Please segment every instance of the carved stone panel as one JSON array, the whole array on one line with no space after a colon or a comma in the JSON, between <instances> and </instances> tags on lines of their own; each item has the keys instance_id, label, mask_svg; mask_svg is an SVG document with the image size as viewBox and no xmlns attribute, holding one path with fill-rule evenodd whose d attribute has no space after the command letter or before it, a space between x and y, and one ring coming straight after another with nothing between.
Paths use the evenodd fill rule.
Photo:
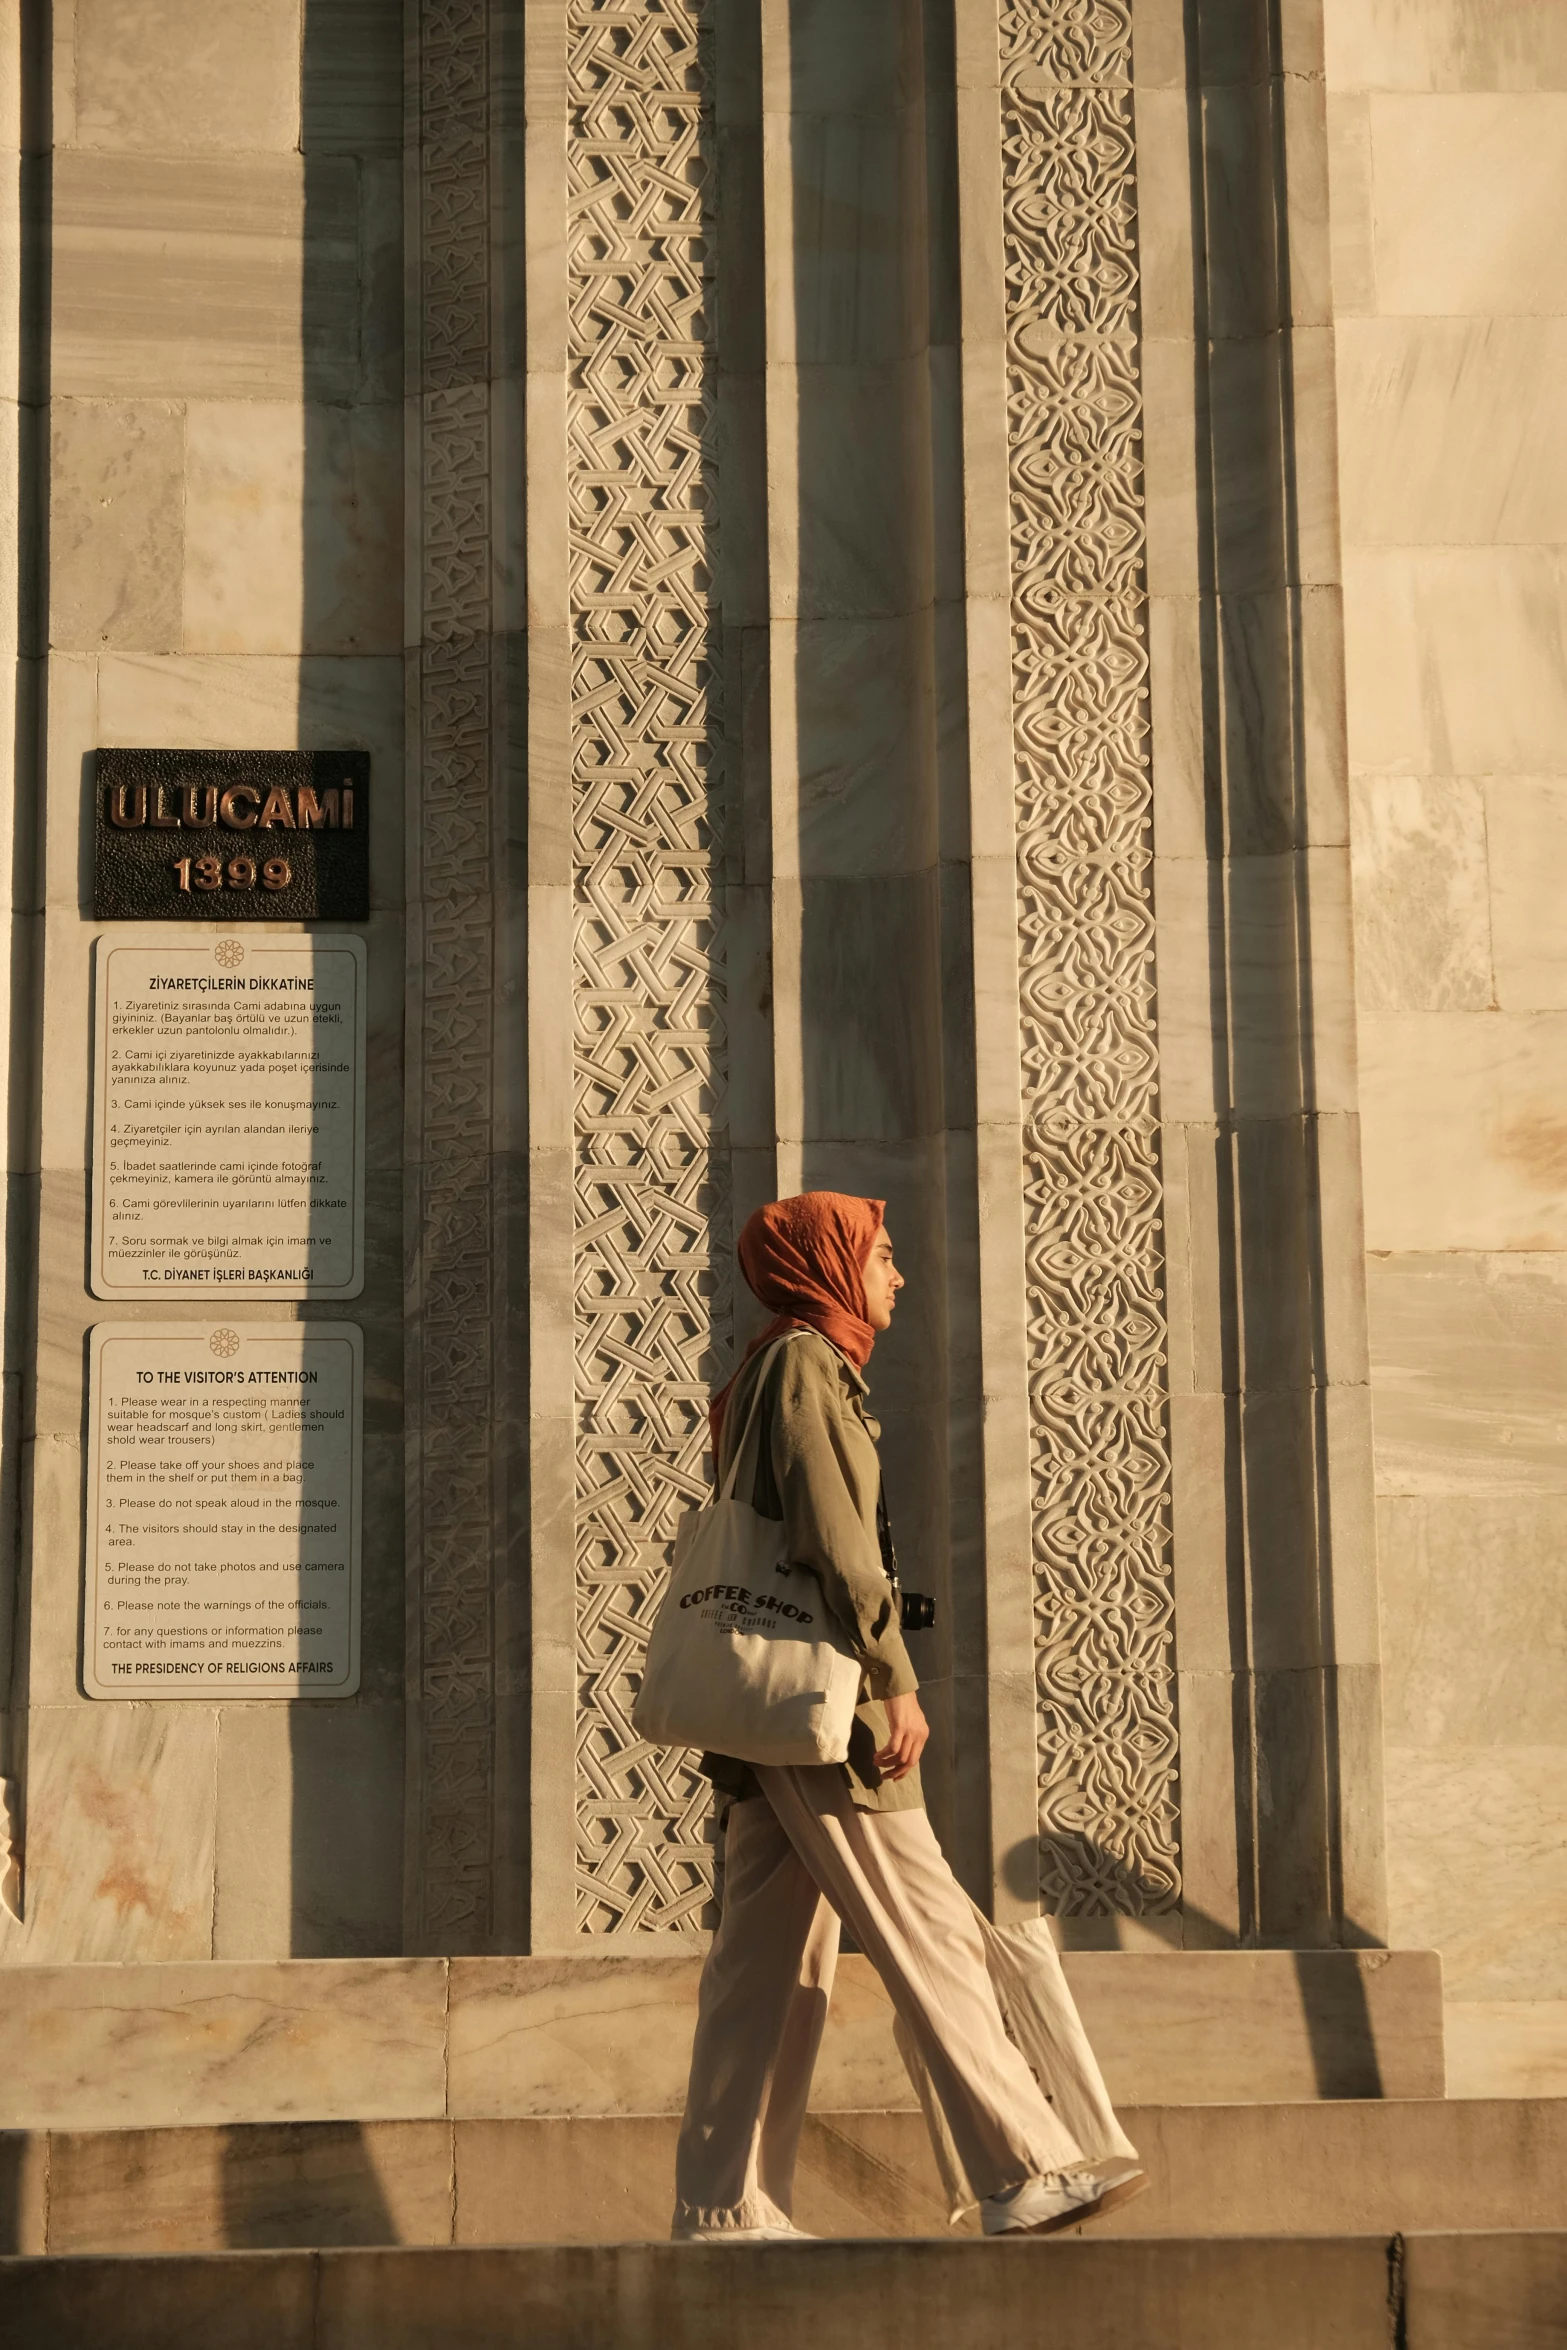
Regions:
<instances>
[{"instance_id":1,"label":"carved stone panel","mask_svg":"<svg viewBox=\"0 0 1567 2350\"><path fill-rule=\"evenodd\" d=\"M1020 0L1001 9L1014 695L1042 1892L1047 1909L1063 1915L1156 1914L1178 1906L1179 1868L1157 1081L1130 0Z\"/></svg>"},{"instance_id":2,"label":"carved stone panel","mask_svg":"<svg viewBox=\"0 0 1567 2350\"><path fill-rule=\"evenodd\" d=\"M495 1691L492 1546L493 947L490 398L489 9L485 0L422 0L418 63L418 472L421 620L411 882L419 905L410 1014L417 1073L412 1212L418 1247L418 1310L410 1325L411 1505L421 1576L417 1621L417 1847L420 1858L414 1946L450 1952L484 1948L493 1930Z\"/></svg>"},{"instance_id":3,"label":"carved stone panel","mask_svg":"<svg viewBox=\"0 0 1567 2350\"><path fill-rule=\"evenodd\" d=\"M723 951L716 910L725 794L714 572L714 347L708 312L712 189L710 32L702 0L571 0L568 18L569 341L567 414L571 552L573 822L575 866L575 1231L579 1929L590 1934L697 1930L709 1899L708 1789L679 1752L643 1745L629 1723L641 1659L681 1512L704 1495L708 1389L728 1349L730 1317Z\"/></svg>"}]
</instances>

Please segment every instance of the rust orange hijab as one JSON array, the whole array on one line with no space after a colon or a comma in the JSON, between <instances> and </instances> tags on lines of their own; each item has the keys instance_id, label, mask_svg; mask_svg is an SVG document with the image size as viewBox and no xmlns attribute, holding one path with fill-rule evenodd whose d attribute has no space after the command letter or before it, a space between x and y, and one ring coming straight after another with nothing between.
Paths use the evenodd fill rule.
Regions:
<instances>
[{"instance_id":1,"label":"rust orange hijab","mask_svg":"<svg viewBox=\"0 0 1567 2350\"><path fill-rule=\"evenodd\" d=\"M789 1329L807 1327L817 1330L861 1369L869 1358L877 1334L867 1319L863 1271L884 1216L885 1202L825 1191L814 1191L765 1205L753 1214L741 1232L737 1253L747 1284L775 1317L750 1344L741 1364ZM732 1379L709 1407L715 1460Z\"/></svg>"}]
</instances>

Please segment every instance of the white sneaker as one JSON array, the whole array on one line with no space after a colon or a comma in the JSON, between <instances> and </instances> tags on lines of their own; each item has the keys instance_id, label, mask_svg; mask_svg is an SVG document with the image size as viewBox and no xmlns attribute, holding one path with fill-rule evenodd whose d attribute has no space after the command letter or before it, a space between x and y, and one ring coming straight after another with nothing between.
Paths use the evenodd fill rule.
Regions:
<instances>
[{"instance_id":1,"label":"white sneaker","mask_svg":"<svg viewBox=\"0 0 1567 2350\"><path fill-rule=\"evenodd\" d=\"M1148 2184L1145 2174L1137 2169L1108 2181L1090 2169L1079 2169L1026 2180L1019 2186L984 2200L980 2205L983 2233L988 2237L1014 2232L1042 2236L1084 2222L1128 2201Z\"/></svg>"},{"instance_id":2,"label":"white sneaker","mask_svg":"<svg viewBox=\"0 0 1567 2350\"><path fill-rule=\"evenodd\" d=\"M801 2242L817 2240L806 2232L789 2225L780 2226L703 2228L671 2231L671 2241L681 2243L718 2244L740 2243Z\"/></svg>"}]
</instances>

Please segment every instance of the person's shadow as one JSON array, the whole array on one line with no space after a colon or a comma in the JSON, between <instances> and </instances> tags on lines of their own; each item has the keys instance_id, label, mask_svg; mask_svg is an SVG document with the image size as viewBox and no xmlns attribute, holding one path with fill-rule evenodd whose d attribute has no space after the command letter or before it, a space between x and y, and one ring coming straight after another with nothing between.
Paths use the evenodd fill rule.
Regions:
<instances>
[{"instance_id":1,"label":"person's shadow","mask_svg":"<svg viewBox=\"0 0 1567 2350\"><path fill-rule=\"evenodd\" d=\"M0 2132L0 2254L15 2254L23 2251L22 2179L29 2134L21 2130Z\"/></svg>"},{"instance_id":2,"label":"person's shadow","mask_svg":"<svg viewBox=\"0 0 1567 2350\"><path fill-rule=\"evenodd\" d=\"M1323 2099L1376 2099L1386 2094L1362 1969L1355 1961L1371 1940L1349 1921L1346 1947L1290 1950L1312 2059L1317 2095ZM1206 1952L1278 1947L1237 1939L1190 1900L1172 1905L1167 1888L1152 1884L1106 1848L1087 1838L1055 1835L1052 1842L1065 1848L1075 1882L1092 1885L1102 1906L1084 1915L1166 1917L1197 1930L1197 1947ZM1010 1891L1028 1899L1037 1889L1038 1857L1033 1846L1020 1842L1005 1856L1002 1873Z\"/></svg>"},{"instance_id":3,"label":"person's shadow","mask_svg":"<svg viewBox=\"0 0 1567 2350\"><path fill-rule=\"evenodd\" d=\"M233 2249L391 2245L403 2241L360 2124L346 2121L331 2124L233 2125L222 2132L221 2193L224 2245Z\"/></svg>"}]
</instances>

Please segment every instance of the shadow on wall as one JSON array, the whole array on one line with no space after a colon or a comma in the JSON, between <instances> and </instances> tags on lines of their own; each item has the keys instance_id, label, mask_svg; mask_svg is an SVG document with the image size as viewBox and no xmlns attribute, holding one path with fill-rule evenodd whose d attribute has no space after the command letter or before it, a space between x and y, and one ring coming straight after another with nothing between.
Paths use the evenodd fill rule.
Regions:
<instances>
[{"instance_id":1,"label":"shadow on wall","mask_svg":"<svg viewBox=\"0 0 1567 2350\"><path fill-rule=\"evenodd\" d=\"M373 0L305 0L299 105L304 189L300 332L303 433L299 743L304 747L363 747L373 699L401 706L400 624L386 621L382 569L400 579L401 333L402 10ZM289 1834L285 1884L268 1883L263 1853L248 1895L258 1956L284 1949L295 1958L398 1956L402 1950L403 1592L399 1474L390 1470L400 1446L401 1329L395 1292L397 1170L372 1161L366 1177L367 1292L357 1304L302 1311L362 1323L366 1341L366 1384L361 1692L354 1698L288 1702ZM349 2121L326 2130L225 2129L218 2158L225 2241L234 2248L393 2244L399 2240L362 2127ZM372 875L387 871L383 826L396 822L398 780L381 758L371 773ZM270 1739L249 1751L255 1785L232 1787L231 1800L265 1821L277 1796ZM230 1863L242 1889L246 1862L236 1853Z\"/></svg>"},{"instance_id":2,"label":"shadow on wall","mask_svg":"<svg viewBox=\"0 0 1567 2350\"><path fill-rule=\"evenodd\" d=\"M8 838L0 844L0 866L13 899L4 916L4 1012L0 1016L0 1053L5 1105L5 1169L0 1183L0 1361L0 1769L19 1869L25 1847L30 1644L22 1635L21 1562L23 1381L31 1284L17 1275L34 1254L38 1198L37 1159L36 935L32 922L11 915L42 904L38 816L42 792L24 785L44 775L43 658L46 634L49 411L51 170L50 11L37 6L10 9L0 37L0 70L15 76L19 156L8 158L15 209L5 231L16 243L3 274L12 307L4 329L16 344L15 463L0 486L16 554L14 635L17 659L10 664L10 709L0 719L9 736ZM14 1885L14 1915L24 1916L25 1875ZM0 1801L0 1877L8 1822Z\"/></svg>"},{"instance_id":3,"label":"shadow on wall","mask_svg":"<svg viewBox=\"0 0 1567 2350\"><path fill-rule=\"evenodd\" d=\"M1319 2098L1344 2100L1377 2099L1384 2095L1382 2072L1358 1950L1370 1941L1349 1921L1345 1949L1297 1949L1278 1953L1292 1958ZM1164 1894L1123 1861L1089 1839L1056 1837L1055 1841L1074 1848L1074 1876L1105 1888L1103 1917L1131 1919L1160 1914L1155 1904ZM1187 1899L1179 1910L1185 1947L1221 1958L1240 1949L1272 1947L1250 1943L1240 1947L1221 1923ZM1032 1845L1018 1844L1003 1859L1003 1878L1014 1895L1033 1900L1038 1888L1038 1854Z\"/></svg>"},{"instance_id":4,"label":"shadow on wall","mask_svg":"<svg viewBox=\"0 0 1567 2350\"><path fill-rule=\"evenodd\" d=\"M337 2125L230 2127L224 2131L221 2158L223 2242L232 2249L393 2245L402 2239L382 2190L362 2126L345 2121Z\"/></svg>"},{"instance_id":5,"label":"shadow on wall","mask_svg":"<svg viewBox=\"0 0 1567 2350\"><path fill-rule=\"evenodd\" d=\"M1313 904L1313 846L1343 838L1333 796L1344 788L1337 604L1302 554L1283 94L1279 15L1262 0L1184 0L1193 283L1192 386L1197 653L1209 909L1213 1092L1220 1114L1204 1179L1214 1186L1230 1547L1229 1631L1235 1694L1235 1819L1244 1933L1258 1947L1377 1947L1386 1927L1364 1914L1380 1898L1362 1834L1346 1832L1349 1813L1371 1801L1364 1773L1346 1792L1340 1758L1378 1747L1375 1675L1337 1657L1336 1578L1354 1587L1353 1545L1334 1553L1346 1493L1329 1491L1332 1386L1355 1345L1354 1238L1359 1209L1321 1115L1339 1083L1333 1014L1318 1022L1316 940L1332 938L1332 908ZM1326 1331L1329 1292L1342 1301L1331 1355Z\"/></svg>"},{"instance_id":6,"label":"shadow on wall","mask_svg":"<svg viewBox=\"0 0 1567 2350\"><path fill-rule=\"evenodd\" d=\"M394 2245L404 2239L382 2190L372 2153L360 2124L230 2127L219 2132L217 2242L232 2249ZM49 2143L42 2132L0 2131L0 2255L39 2252ZM160 2195L155 2164L138 2212L125 2206L125 2226L146 2231L139 2240L141 2250L159 2250L161 2228L201 2227L193 2174L187 2173L181 2187L164 2172ZM32 2211L27 2211L29 2163L33 2169ZM170 2185L175 2186L175 2207L166 2207ZM135 2170L138 2156L132 2152L123 2157ZM200 2145L206 2132L190 2133Z\"/></svg>"},{"instance_id":7,"label":"shadow on wall","mask_svg":"<svg viewBox=\"0 0 1567 2350\"><path fill-rule=\"evenodd\" d=\"M967 786L954 625L963 608L962 550L937 486L961 478L960 418L948 384L958 336L950 11L931 5L831 7L804 0L789 9L798 512L796 580L798 619L792 630L797 816L799 886L801 1182L881 1197L911 1284L871 1374L907 1581L938 1594L938 1622L920 1657L934 1733L924 1768L927 1799L964 1882L982 1881L978 1817L964 1812L954 1750L984 1735L971 1715L953 1716L972 1683L954 1678L953 1631L960 1608L978 1620L981 1593L952 1583L950 1526L976 1522L977 1396L965 1382L975 1350L961 1278L974 1256L966 868L961 847Z\"/></svg>"},{"instance_id":8,"label":"shadow on wall","mask_svg":"<svg viewBox=\"0 0 1567 2350\"><path fill-rule=\"evenodd\" d=\"M0 2136L0 2255L19 2253L24 2250L21 2238L22 2218L21 2205L22 2173L28 2142L28 2134L21 2132L2 2132Z\"/></svg>"},{"instance_id":9,"label":"shadow on wall","mask_svg":"<svg viewBox=\"0 0 1567 2350\"><path fill-rule=\"evenodd\" d=\"M304 433L299 741L305 747L362 747L371 701L401 703L400 608L389 614L378 549L400 578L401 334L402 11L370 0L305 0L301 56L300 121L304 192L300 333ZM397 1956L402 1951L403 1617L400 1480L388 1457L400 1444L401 1329L391 1229L399 1171L377 1166L373 1144L366 1180L366 1293L352 1304L303 1308L304 1316L359 1321L366 1341L361 1690L356 1697L288 1703L290 1798L286 1950L296 1958ZM372 876L386 873L385 827L396 822L399 782L383 756L371 768ZM275 1951L282 1895L258 1889L258 1934ZM256 1809L271 1802L270 1766L257 1758ZM369 1134L386 1127L386 1105L370 1094ZM390 1075L371 1046L370 1086ZM371 965L382 948L371 930Z\"/></svg>"}]
</instances>

